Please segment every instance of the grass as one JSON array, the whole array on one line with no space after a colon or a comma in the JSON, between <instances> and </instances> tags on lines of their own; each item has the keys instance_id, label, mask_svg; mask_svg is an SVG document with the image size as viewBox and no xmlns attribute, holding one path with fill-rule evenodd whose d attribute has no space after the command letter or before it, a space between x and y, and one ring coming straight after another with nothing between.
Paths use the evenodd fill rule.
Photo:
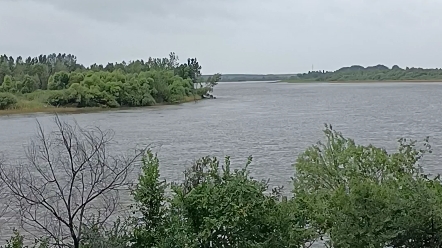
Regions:
<instances>
[{"instance_id":1,"label":"grass","mask_svg":"<svg viewBox=\"0 0 442 248\"><path fill-rule=\"evenodd\" d=\"M10 108L4 110L0 110L0 115L26 114L33 113L37 113L41 112L48 113L66 113L77 112L82 111L82 108L66 107L56 107L39 102L35 100L33 100L19 99L17 103L18 104L16 104ZM92 108L87 108L90 109L94 109ZM98 108L93 108L96 109Z\"/></svg>"},{"instance_id":2,"label":"grass","mask_svg":"<svg viewBox=\"0 0 442 248\"><path fill-rule=\"evenodd\" d=\"M190 102L200 100L202 99L201 96L197 95L193 96L186 96L181 103Z\"/></svg>"},{"instance_id":3,"label":"grass","mask_svg":"<svg viewBox=\"0 0 442 248\"><path fill-rule=\"evenodd\" d=\"M40 113L79 113L100 111L109 110L109 108L91 107L82 108L70 107L55 107L44 103L36 99L30 100L23 98L19 98L17 104L16 104L10 108L4 110L0 110L0 116L21 114ZM174 103L160 104L154 106L162 105L166 105L177 104L201 100L201 96L186 96L182 101ZM120 108L114 108L117 110Z\"/></svg>"}]
</instances>

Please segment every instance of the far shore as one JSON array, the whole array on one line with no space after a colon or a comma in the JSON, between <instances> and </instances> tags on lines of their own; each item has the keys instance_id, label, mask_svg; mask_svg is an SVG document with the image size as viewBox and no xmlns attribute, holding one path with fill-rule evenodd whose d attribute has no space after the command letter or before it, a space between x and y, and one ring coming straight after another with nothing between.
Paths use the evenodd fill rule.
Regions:
<instances>
[{"instance_id":1,"label":"far shore","mask_svg":"<svg viewBox=\"0 0 442 248\"><path fill-rule=\"evenodd\" d=\"M303 80L281 80L278 82L293 83L419 83L417 82L424 83L442 83L442 79L437 79L439 80L359 80L339 81L323 81Z\"/></svg>"},{"instance_id":2,"label":"far shore","mask_svg":"<svg viewBox=\"0 0 442 248\"><path fill-rule=\"evenodd\" d=\"M189 102L202 100L201 96L189 96L179 102L173 103L159 103L151 106L137 107L125 107L113 108L91 107L78 108L76 107L59 107L49 106L45 107L25 108L15 108L0 110L0 116L16 115L25 114L48 113L67 114L96 112L121 110L130 109L149 108L162 106L169 105L174 105Z\"/></svg>"},{"instance_id":3,"label":"far shore","mask_svg":"<svg viewBox=\"0 0 442 248\"><path fill-rule=\"evenodd\" d=\"M418 82L425 83L441 83L442 81L442 79L438 80L381 80L383 81L377 80L365 80L347 81L326 81L329 83L414 83Z\"/></svg>"}]
</instances>

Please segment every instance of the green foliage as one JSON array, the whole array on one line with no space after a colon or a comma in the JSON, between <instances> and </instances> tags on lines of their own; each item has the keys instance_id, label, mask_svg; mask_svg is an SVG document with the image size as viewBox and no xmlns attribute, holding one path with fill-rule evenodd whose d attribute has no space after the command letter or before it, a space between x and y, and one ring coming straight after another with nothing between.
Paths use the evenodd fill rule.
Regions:
<instances>
[{"instance_id":1,"label":"green foliage","mask_svg":"<svg viewBox=\"0 0 442 248\"><path fill-rule=\"evenodd\" d=\"M47 241L43 239L39 240L38 239L33 242L35 243L31 246L28 246L24 244L24 236L23 236L15 229L14 229L13 233L14 235L10 238L12 239L7 240L5 245L4 246L0 246L2 248L48 248L49 246L48 242Z\"/></svg>"},{"instance_id":2,"label":"green foliage","mask_svg":"<svg viewBox=\"0 0 442 248\"><path fill-rule=\"evenodd\" d=\"M5 244L4 248L20 248L24 247L24 237L16 230L13 231L14 235L14 236L11 237L11 239L6 241L6 246Z\"/></svg>"},{"instance_id":3,"label":"green foliage","mask_svg":"<svg viewBox=\"0 0 442 248\"><path fill-rule=\"evenodd\" d=\"M28 75L26 75L23 80L23 81L20 86L20 92L23 93L30 93L36 90L37 89L37 85L36 80L32 77Z\"/></svg>"},{"instance_id":4,"label":"green foliage","mask_svg":"<svg viewBox=\"0 0 442 248\"><path fill-rule=\"evenodd\" d=\"M438 177L432 179L427 175L423 173L419 163L425 153L431 152L427 138L422 149L418 149L416 141L399 140L399 148L397 152L389 154L385 150L370 145L366 146L356 145L354 141L344 137L330 127L325 128L326 142L310 147L298 157L296 164L296 176L294 182L294 192L297 199L304 202L312 223L319 235L323 235L329 238L329 246L334 247L438 247L442 240L442 194L442 186Z\"/></svg>"},{"instance_id":5,"label":"green foliage","mask_svg":"<svg viewBox=\"0 0 442 248\"><path fill-rule=\"evenodd\" d=\"M25 94L25 98L35 98L34 91L55 91L44 93L38 93L38 99L42 99L43 103L55 106L100 107L114 107L127 106L132 107L153 105L164 102L169 103L181 102L194 93L194 83L201 83L201 67L196 58L188 59L187 63L179 64L178 58L174 53L170 53L168 58L150 58L146 61L141 60L118 63L109 63L105 66L94 64L89 67L77 64L75 56L68 54L58 54L43 55L33 58L29 57L24 61L20 56L15 61L12 57L0 56L0 74L1 80L0 91ZM218 76L213 78L211 85L213 87L220 78ZM204 93L213 88L204 88L197 93Z\"/></svg>"},{"instance_id":6,"label":"green foliage","mask_svg":"<svg viewBox=\"0 0 442 248\"><path fill-rule=\"evenodd\" d=\"M136 203L136 210L143 216L138 221L142 220L141 224L137 225L134 230L134 234L133 242L135 243L135 247L154 247L159 244L165 232L165 218L166 210L164 205L165 203L165 190L167 186L166 182L160 180L159 165L159 160L151 151L147 151L146 155L142 161L142 171L139 177L138 183L132 194Z\"/></svg>"},{"instance_id":7,"label":"green foliage","mask_svg":"<svg viewBox=\"0 0 442 248\"><path fill-rule=\"evenodd\" d=\"M216 158L205 157L200 160L189 170L185 174L185 181L181 188L175 188L175 192L181 202L185 214L184 218L189 220L190 227L202 247L207 247L211 244L215 247L229 246L234 247L286 247L282 244L290 244L290 247L302 247L308 240L306 223L302 221L301 213L293 206L294 202L280 202L281 193L279 188L273 189L272 193L268 193L268 181L256 181L249 176L248 167L252 161L250 157L245 167L235 170L231 169L229 157L226 157L224 165L220 167L219 162Z\"/></svg>"},{"instance_id":8,"label":"green foliage","mask_svg":"<svg viewBox=\"0 0 442 248\"><path fill-rule=\"evenodd\" d=\"M3 59L0 59L0 86L4 81L5 77L11 74L11 70L9 65L7 61Z\"/></svg>"},{"instance_id":9,"label":"green foliage","mask_svg":"<svg viewBox=\"0 0 442 248\"><path fill-rule=\"evenodd\" d=\"M208 90L210 92L212 92L214 87L216 86L221 79L221 74L215 74L213 75L208 77L206 81L205 86Z\"/></svg>"},{"instance_id":10,"label":"green foliage","mask_svg":"<svg viewBox=\"0 0 442 248\"><path fill-rule=\"evenodd\" d=\"M3 83L0 87L0 91L2 92L6 92L15 93L18 91L17 83L8 75L4 77L4 79Z\"/></svg>"},{"instance_id":11,"label":"green foliage","mask_svg":"<svg viewBox=\"0 0 442 248\"><path fill-rule=\"evenodd\" d=\"M12 93L6 93L0 92L0 110L2 109L6 109L12 106L17 103L18 100L17 99Z\"/></svg>"},{"instance_id":12,"label":"green foliage","mask_svg":"<svg viewBox=\"0 0 442 248\"><path fill-rule=\"evenodd\" d=\"M110 248L108 247L117 248L125 248L129 246L130 238L130 234L128 230L128 225L127 221L121 221L121 219L117 219L113 224L111 228L107 229L100 223L95 223L89 226L84 226L80 247L85 248Z\"/></svg>"},{"instance_id":13,"label":"green foliage","mask_svg":"<svg viewBox=\"0 0 442 248\"><path fill-rule=\"evenodd\" d=\"M242 170L233 172L230 169L230 161L226 157L226 162L224 167L220 169L218 160L206 157L196 163L192 170L186 173L186 180L183 189L175 188L175 192L182 201L183 208L189 221L189 225L203 247L209 246L211 242L216 247L226 245L246 247L262 244L265 240L265 235L271 228L263 217L268 216L270 212L275 205L275 201L263 194L266 189L266 185L260 182L249 180L246 168ZM250 159L246 166L252 161Z\"/></svg>"},{"instance_id":14,"label":"green foliage","mask_svg":"<svg viewBox=\"0 0 442 248\"><path fill-rule=\"evenodd\" d=\"M52 91L47 93L47 103L53 106L63 106L74 103L75 99L75 96L71 95L69 91L65 90L54 90Z\"/></svg>"},{"instance_id":15,"label":"green foliage","mask_svg":"<svg viewBox=\"0 0 442 248\"><path fill-rule=\"evenodd\" d=\"M274 189L272 193L268 193L268 183L264 181L256 181L249 176L248 167L251 162L251 157L244 168L237 170L231 170L230 159L226 157L224 165L220 166L219 161L215 158L205 157L197 161L192 167L185 171L185 180L181 183L172 183L172 196L166 197L166 182L160 179L158 158L149 152L143 162L142 173L139 179L139 183L133 194L136 202L137 211L142 214L141 222L134 230L133 247L219 247L227 246L232 247L303 247L304 243L312 239L314 232L308 230L303 211L298 211L294 201L281 201L280 189Z\"/></svg>"},{"instance_id":16,"label":"green foliage","mask_svg":"<svg viewBox=\"0 0 442 248\"><path fill-rule=\"evenodd\" d=\"M48 85L48 89L51 90L59 90L66 89L69 83L69 74L66 72L62 71L56 73L52 76L50 77Z\"/></svg>"}]
</instances>

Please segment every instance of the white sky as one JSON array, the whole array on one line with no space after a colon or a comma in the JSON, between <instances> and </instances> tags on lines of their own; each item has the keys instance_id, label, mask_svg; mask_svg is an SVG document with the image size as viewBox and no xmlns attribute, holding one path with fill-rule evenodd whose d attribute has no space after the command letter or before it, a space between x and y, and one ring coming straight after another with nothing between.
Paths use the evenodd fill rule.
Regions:
<instances>
[{"instance_id":1,"label":"white sky","mask_svg":"<svg viewBox=\"0 0 442 248\"><path fill-rule=\"evenodd\" d=\"M36 56L42 53L71 53L76 55L79 62L85 64L114 62L123 60L146 59L150 57L164 57L173 51L184 61L188 57L197 57L203 68L203 73L294 73L309 71L313 64L315 69L333 70L356 64L365 66L378 64L423 67L442 67L442 0L206 0L0 0L0 53L15 56Z\"/></svg>"}]
</instances>

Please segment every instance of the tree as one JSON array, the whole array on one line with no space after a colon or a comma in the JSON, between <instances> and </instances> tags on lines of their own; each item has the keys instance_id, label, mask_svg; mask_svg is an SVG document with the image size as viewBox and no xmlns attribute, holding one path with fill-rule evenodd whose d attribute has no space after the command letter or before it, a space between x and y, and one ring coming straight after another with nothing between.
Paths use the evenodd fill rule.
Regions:
<instances>
[{"instance_id":1,"label":"tree","mask_svg":"<svg viewBox=\"0 0 442 248\"><path fill-rule=\"evenodd\" d=\"M12 94L7 92L6 93L2 92L0 92L0 110L5 109L6 109L12 106L18 102L17 98Z\"/></svg>"},{"instance_id":2,"label":"tree","mask_svg":"<svg viewBox=\"0 0 442 248\"><path fill-rule=\"evenodd\" d=\"M170 52L172 53L169 53L169 57L167 66L169 70L172 70L176 68L179 64L179 58L174 52Z\"/></svg>"},{"instance_id":3,"label":"tree","mask_svg":"<svg viewBox=\"0 0 442 248\"><path fill-rule=\"evenodd\" d=\"M0 85L2 84L5 77L5 76L10 75L11 75L11 71L9 67L9 65L7 61L2 61L4 62L0 62Z\"/></svg>"},{"instance_id":4,"label":"tree","mask_svg":"<svg viewBox=\"0 0 442 248\"><path fill-rule=\"evenodd\" d=\"M21 93L29 93L33 92L36 88L37 82L36 84L36 79L28 75L27 74L24 78L22 83L21 84Z\"/></svg>"},{"instance_id":5,"label":"tree","mask_svg":"<svg viewBox=\"0 0 442 248\"><path fill-rule=\"evenodd\" d=\"M45 64L39 63L35 65L33 65L32 70L33 68L33 72L38 78L38 88L43 89L47 89L49 77L49 70L47 65Z\"/></svg>"},{"instance_id":6,"label":"tree","mask_svg":"<svg viewBox=\"0 0 442 248\"><path fill-rule=\"evenodd\" d=\"M114 156L108 153L107 149L111 143L113 135L111 131L104 131L97 128L87 129L61 121L57 115L55 119L56 131L46 134L42 126L38 123L38 135L26 149L26 162L16 166L4 163L0 164L0 179L8 188L21 217L24 229L32 228L43 231L42 235L47 236L52 245L73 247L78 248L84 237L85 230L92 226L99 226L104 224L117 208L120 191L127 189L130 183L128 176L134 168L136 161L142 156L143 151L136 152L134 156Z\"/></svg>"},{"instance_id":7,"label":"tree","mask_svg":"<svg viewBox=\"0 0 442 248\"><path fill-rule=\"evenodd\" d=\"M63 71L62 71L54 74L50 79L48 85L48 89L51 90L59 90L66 89L69 83L69 75L67 72Z\"/></svg>"},{"instance_id":8,"label":"tree","mask_svg":"<svg viewBox=\"0 0 442 248\"><path fill-rule=\"evenodd\" d=\"M0 85L0 91L5 92L16 93L17 91L17 83L13 81L12 77L8 75L4 77L4 80L2 85Z\"/></svg>"},{"instance_id":9,"label":"tree","mask_svg":"<svg viewBox=\"0 0 442 248\"><path fill-rule=\"evenodd\" d=\"M1 223L0 225L3 225L10 219L5 217L5 215L9 213L10 209L10 205L8 200L7 200L9 196L9 192L1 180L0 183L0 199L2 199L1 203L0 204L0 215ZM4 162L3 154L0 153L0 163ZM0 110L1 108L1 94L3 94L4 93L0 93ZM0 229L0 234L2 234L3 229Z\"/></svg>"},{"instance_id":10,"label":"tree","mask_svg":"<svg viewBox=\"0 0 442 248\"><path fill-rule=\"evenodd\" d=\"M165 218L166 210L165 205L166 201L165 192L167 185L165 181L160 180L159 163L157 156L148 150L146 155L143 159L142 171L139 177L138 183L132 194L136 203L136 211L141 214L142 223L135 227L133 235L133 240L135 244L135 247L154 247L159 244L165 233Z\"/></svg>"},{"instance_id":11,"label":"tree","mask_svg":"<svg viewBox=\"0 0 442 248\"><path fill-rule=\"evenodd\" d=\"M398 151L390 154L386 150L370 145L358 145L351 139L346 138L330 126L326 126L325 133L326 141L310 147L298 157L295 166L296 170L294 184L294 191L297 201L302 202L311 222L320 236L325 236L329 238L328 245L334 247L439 247L442 242L442 185L439 177L433 178L423 173L420 163L423 156L432 151L426 138L421 149L414 140L400 139Z\"/></svg>"},{"instance_id":12,"label":"tree","mask_svg":"<svg viewBox=\"0 0 442 248\"><path fill-rule=\"evenodd\" d=\"M213 75L208 77L206 81L205 86L208 90L209 92L213 92L213 89L218 83L221 79L221 74L217 73Z\"/></svg>"},{"instance_id":13,"label":"tree","mask_svg":"<svg viewBox=\"0 0 442 248\"><path fill-rule=\"evenodd\" d=\"M271 238L275 227L270 220L278 205L278 191L272 195L266 195L265 191L268 189L267 181L255 181L249 177L248 167L251 162L251 156L243 169L232 171L230 167L230 159L227 157L223 166L219 166L219 161L215 158L206 157L197 161L185 174L185 180L181 187L174 187L174 191L182 209L182 218L188 221L192 236L197 237L197 242L200 247L264 247Z\"/></svg>"},{"instance_id":14,"label":"tree","mask_svg":"<svg viewBox=\"0 0 442 248\"><path fill-rule=\"evenodd\" d=\"M191 80L192 78L193 83L196 84L200 83L201 78L201 67L199 64L199 63L196 58L188 58L187 63L188 68L189 66L189 76Z\"/></svg>"},{"instance_id":15,"label":"tree","mask_svg":"<svg viewBox=\"0 0 442 248\"><path fill-rule=\"evenodd\" d=\"M178 247L285 247L304 247L305 242L310 242L315 233L309 229L304 213L298 209L294 201L281 201L281 188L275 188L269 194L268 181L258 181L251 178L247 169L251 162L250 157L246 166L238 170L231 170L228 156L222 166L216 158L205 157L199 160L191 167L186 170L183 183L170 183L173 194L169 197L165 194L168 184L159 178L159 162L155 154L149 153L144 161L142 173L137 187L134 192L137 213L141 213L141 223L136 226L133 236L133 247L159 247L163 248Z\"/></svg>"}]
</instances>

